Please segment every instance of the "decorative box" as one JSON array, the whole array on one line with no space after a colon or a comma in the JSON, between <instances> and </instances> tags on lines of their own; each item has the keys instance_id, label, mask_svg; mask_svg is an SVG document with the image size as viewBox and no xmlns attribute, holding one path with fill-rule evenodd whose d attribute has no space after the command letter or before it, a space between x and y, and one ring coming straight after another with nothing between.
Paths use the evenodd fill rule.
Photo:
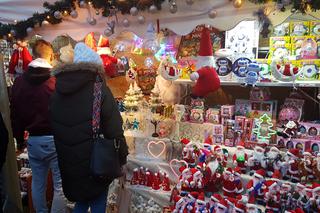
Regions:
<instances>
[{"instance_id":1,"label":"decorative box","mask_svg":"<svg viewBox=\"0 0 320 213\"><path fill-rule=\"evenodd\" d=\"M197 109L203 109L204 111L204 99L200 98L193 98L191 99L191 103L190 105L192 109L196 108Z\"/></svg>"},{"instance_id":2,"label":"decorative box","mask_svg":"<svg viewBox=\"0 0 320 213\"><path fill-rule=\"evenodd\" d=\"M203 123L204 121L204 111L203 109L199 109L195 108L196 109L191 109L190 116L190 121L192 122L199 123Z\"/></svg>"},{"instance_id":3,"label":"decorative box","mask_svg":"<svg viewBox=\"0 0 320 213\"><path fill-rule=\"evenodd\" d=\"M235 110L235 106L233 105L222 105L221 108L221 122L224 126L225 125L225 121L228 119L232 119L234 115Z\"/></svg>"},{"instance_id":4,"label":"decorative box","mask_svg":"<svg viewBox=\"0 0 320 213\"><path fill-rule=\"evenodd\" d=\"M227 146L233 147L234 146L235 138L235 129L234 131L235 121L233 120L229 120L231 119L227 120L226 121L224 128L224 145Z\"/></svg>"},{"instance_id":5,"label":"decorative box","mask_svg":"<svg viewBox=\"0 0 320 213\"><path fill-rule=\"evenodd\" d=\"M235 104L235 115L245 116L249 118L258 118L262 116L264 114L266 114L271 117L274 118L276 117L277 101L254 101L242 99L236 99Z\"/></svg>"},{"instance_id":6,"label":"decorative box","mask_svg":"<svg viewBox=\"0 0 320 213\"><path fill-rule=\"evenodd\" d=\"M320 124L313 123L309 122L301 122L299 126L299 131L301 139L302 138L316 139L319 140L320 138Z\"/></svg>"},{"instance_id":7,"label":"decorative box","mask_svg":"<svg viewBox=\"0 0 320 213\"><path fill-rule=\"evenodd\" d=\"M296 148L303 151L310 149L315 153L318 153L320 150L320 142L319 140L301 139L295 139L297 138L289 139L291 138L286 139L282 137L278 136L277 139L277 145L281 148L291 149L292 148Z\"/></svg>"},{"instance_id":8,"label":"decorative box","mask_svg":"<svg viewBox=\"0 0 320 213\"><path fill-rule=\"evenodd\" d=\"M213 108L209 108L206 112L205 121L209 123L218 124L220 123L220 110L218 109Z\"/></svg>"},{"instance_id":9,"label":"decorative box","mask_svg":"<svg viewBox=\"0 0 320 213\"><path fill-rule=\"evenodd\" d=\"M235 140L235 145L237 145L241 140L246 141L250 140L250 139L252 132L253 124L253 120L252 118L248 118L244 116L235 116L235 131L236 135Z\"/></svg>"}]
</instances>

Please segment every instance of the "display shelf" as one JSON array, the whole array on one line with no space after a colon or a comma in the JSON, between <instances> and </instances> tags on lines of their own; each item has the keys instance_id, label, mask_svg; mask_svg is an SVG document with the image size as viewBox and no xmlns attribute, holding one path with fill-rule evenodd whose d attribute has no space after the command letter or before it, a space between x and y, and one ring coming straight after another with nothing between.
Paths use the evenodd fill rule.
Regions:
<instances>
[{"instance_id":1,"label":"display shelf","mask_svg":"<svg viewBox=\"0 0 320 213\"><path fill-rule=\"evenodd\" d=\"M256 86L273 87L292 87L293 85L297 87L319 87L320 89L320 81L298 81L294 82L257 82ZM221 85L224 86L241 86L242 83L237 81L221 81ZM179 84L192 84L196 83L188 79L179 79L175 81L174 82L174 83Z\"/></svg>"}]
</instances>

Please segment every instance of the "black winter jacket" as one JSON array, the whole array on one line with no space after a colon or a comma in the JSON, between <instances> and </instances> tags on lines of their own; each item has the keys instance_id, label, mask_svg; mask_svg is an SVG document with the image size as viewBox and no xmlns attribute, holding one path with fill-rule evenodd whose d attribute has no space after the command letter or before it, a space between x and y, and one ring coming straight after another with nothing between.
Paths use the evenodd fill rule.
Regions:
<instances>
[{"instance_id":1,"label":"black winter jacket","mask_svg":"<svg viewBox=\"0 0 320 213\"><path fill-rule=\"evenodd\" d=\"M93 86L98 73L103 73L103 67L94 64L86 63L79 63L77 64L68 64L56 69L53 73L56 77L56 90L52 97L50 107L52 125L51 125L55 141L62 181L63 189L66 197L71 201L89 201L104 193L112 180L98 181L93 179L90 175L89 165L93 145L92 138L92 124L93 98ZM107 86L102 86L102 93L101 120L101 129L105 138L112 138L124 139L122 125L122 119L113 96L110 90ZM121 159L123 165L126 163L126 157ZM126 156L129 148L125 147Z\"/></svg>"}]
</instances>

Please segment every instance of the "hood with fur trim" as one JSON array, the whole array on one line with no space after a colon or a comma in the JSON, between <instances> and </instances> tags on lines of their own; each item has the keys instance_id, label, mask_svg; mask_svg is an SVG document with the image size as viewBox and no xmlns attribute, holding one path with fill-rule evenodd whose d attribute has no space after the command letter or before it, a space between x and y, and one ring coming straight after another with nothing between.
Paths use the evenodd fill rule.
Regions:
<instances>
[{"instance_id":1,"label":"hood with fur trim","mask_svg":"<svg viewBox=\"0 0 320 213\"><path fill-rule=\"evenodd\" d=\"M56 92L65 95L71 95L75 93L89 83L95 82L97 74L101 75L102 79L104 79L104 70L102 66L103 65L98 65L93 63L89 63L83 62L84 63L79 63L65 64L61 66L54 68L54 70L50 73L56 77Z\"/></svg>"}]
</instances>

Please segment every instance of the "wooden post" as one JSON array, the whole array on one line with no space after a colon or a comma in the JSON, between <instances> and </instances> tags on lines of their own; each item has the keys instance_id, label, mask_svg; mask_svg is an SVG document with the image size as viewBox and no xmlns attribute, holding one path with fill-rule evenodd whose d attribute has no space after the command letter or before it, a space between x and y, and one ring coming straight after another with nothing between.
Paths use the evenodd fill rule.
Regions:
<instances>
[{"instance_id":1,"label":"wooden post","mask_svg":"<svg viewBox=\"0 0 320 213\"><path fill-rule=\"evenodd\" d=\"M18 175L16 155L11 125L10 115L9 100L8 93L3 64L3 57L4 56L0 55L0 111L3 116L5 123L9 133L9 142L7 151L6 162L3 169L3 179L5 199L4 208L4 212L15 212L19 213L22 212L22 207L21 196L20 192Z\"/></svg>"}]
</instances>

